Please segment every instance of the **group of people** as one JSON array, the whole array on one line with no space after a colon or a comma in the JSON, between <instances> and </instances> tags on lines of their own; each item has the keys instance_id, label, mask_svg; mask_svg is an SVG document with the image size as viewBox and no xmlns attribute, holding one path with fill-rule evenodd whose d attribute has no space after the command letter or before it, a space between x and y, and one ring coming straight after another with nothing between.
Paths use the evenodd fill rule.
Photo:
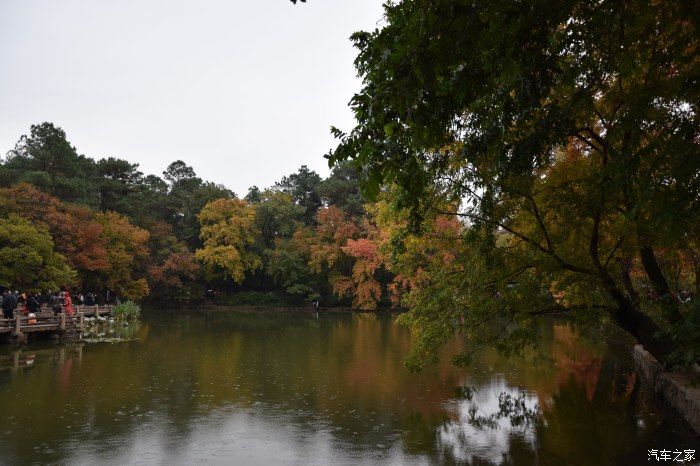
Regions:
<instances>
[{"instance_id":1,"label":"group of people","mask_svg":"<svg viewBox=\"0 0 700 466\"><path fill-rule=\"evenodd\" d=\"M68 316L74 315L73 299L69 291L39 293L29 292L20 294L17 290L13 292L8 289L4 289L2 293L2 298L0 304L5 318L13 318L15 310L19 308L24 316L35 315L41 311L42 305L53 311L55 316L63 312ZM93 293L88 293L85 295L79 292L76 296L77 304L93 306L97 303L97 296Z\"/></svg>"}]
</instances>

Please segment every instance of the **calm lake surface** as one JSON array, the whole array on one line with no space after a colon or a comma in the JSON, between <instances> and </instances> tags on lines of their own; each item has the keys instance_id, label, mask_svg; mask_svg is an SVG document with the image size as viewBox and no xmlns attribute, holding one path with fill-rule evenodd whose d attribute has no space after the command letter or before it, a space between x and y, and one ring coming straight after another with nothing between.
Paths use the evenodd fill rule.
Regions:
<instances>
[{"instance_id":1,"label":"calm lake surface","mask_svg":"<svg viewBox=\"0 0 700 466\"><path fill-rule=\"evenodd\" d=\"M27 347L0 347L0 463L141 464L285 464L421 464L444 463L530 465L620 465L647 464L647 449L698 448L698 439L683 422L657 405L638 383L625 345L581 339L563 322L544 324L540 350L509 359L485 350L468 369L456 369L446 360L416 376L401 366L411 344L410 332L387 318L368 314L323 314L317 319L310 315L148 312L140 324L122 330L136 339L119 343L33 344Z\"/></svg>"}]
</instances>

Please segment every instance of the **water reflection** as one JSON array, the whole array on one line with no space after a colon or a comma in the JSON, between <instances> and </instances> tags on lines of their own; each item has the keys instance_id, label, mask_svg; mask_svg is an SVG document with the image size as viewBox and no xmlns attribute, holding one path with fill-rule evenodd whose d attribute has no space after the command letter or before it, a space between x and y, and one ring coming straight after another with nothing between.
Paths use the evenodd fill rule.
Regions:
<instances>
[{"instance_id":1,"label":"water reflection","mask_svg":"<svg viewBox=\"0 0 700 466\"><path fill-rule=\"evenodd\" d=\"M641 390L623 350L600 342L583 341L564 324L544 324L540 350L507 360L490 351L483 352L467 370L457 370L444 362L420 375L407 373L401 362L412 342L409 332L388 319L369 315L322 315L318 320L301 315L156 314L147 315L142 325L124 330L131 340L123 343L89 343L0 350L0 463L17 464L34 462L179 464L199 462L220 463L418 463L455 462L473 464L632 464L646 460L646 448L661 444L679 448L696 441L676 419L669 419Z\"/></svg>"},{"instance_id":2,"label":"water reflection","mask_svg":"<svg viewBox=\"0 0 700 466\"><path fill-rule=\"evenodd\" d=\"M447 404L448 409L458 417L446 423L437 431L443 457L453 458L463 462L472 463L477 459L497 464L509 454L509 444L512 438L517 437L521 443L534 451L536 444L534 424L540 417L540 412L537 396L508 386L504 378L494 378L488 385L468 388L466 399Z\"/></svg>"}]
</instances>

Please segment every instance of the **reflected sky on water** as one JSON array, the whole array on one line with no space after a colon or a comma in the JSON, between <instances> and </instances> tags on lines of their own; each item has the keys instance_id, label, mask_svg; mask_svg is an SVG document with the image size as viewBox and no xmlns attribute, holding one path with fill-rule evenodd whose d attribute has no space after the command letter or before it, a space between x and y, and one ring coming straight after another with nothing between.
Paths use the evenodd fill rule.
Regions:
<instances>
[{"instance_id":1,"label":"reflected sky on water","mask_svg":"<svg viewBox=\"0 0 700 466\"><path fill-rule=\"evenodd\" d=\"M62 345L42 343L20 348L0 347L0 463L143 464L271 464L420 464L453 463L480 465L570 464L575 465L623 465L647 462L647 448L697 448L698 440L682 421L660 408L639 384L624 344L583 339L562 322L543 323L539 348L508 359L486 349L467 369L452 368L447 359L417 375L408 372L401 364L411 345L411 333L390 318L371 314L295 315L149 312L140 325L99 331L108 341ZM134 339L116 344L112 339L120 336Z\"/></svg>"}]
</instances>

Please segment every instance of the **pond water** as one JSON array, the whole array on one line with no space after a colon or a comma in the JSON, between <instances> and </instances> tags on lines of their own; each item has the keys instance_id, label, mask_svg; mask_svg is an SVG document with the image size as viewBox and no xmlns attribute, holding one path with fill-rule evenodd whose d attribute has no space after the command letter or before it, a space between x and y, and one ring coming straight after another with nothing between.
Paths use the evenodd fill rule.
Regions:
<instances>
[{"instance_id":1,"label":"pond water","mask_svg":"<svg viewBox=\"0 0 700 466\"><path fill-rule=\"evenodd\" d=\"M625 345L582 339L562 321L543 324L541 346L537 351L506 359L489 350L482 352L468 369L456 369L445 360L417 375L408 372L401 364L411 345L411 333L390 318L366 314L323 314L318 318L304 314L244 314L151 312L136 326L118 330L134 339L123 342L84 342L65 345L35 343L21 348L0 347L0 463L141 464L277 464L430 464L437 463L490 464L613 465L647 464L647 449L698 448L698 439L683 422L656 404L637 381Z\"/></svg>"}]
</instances>

